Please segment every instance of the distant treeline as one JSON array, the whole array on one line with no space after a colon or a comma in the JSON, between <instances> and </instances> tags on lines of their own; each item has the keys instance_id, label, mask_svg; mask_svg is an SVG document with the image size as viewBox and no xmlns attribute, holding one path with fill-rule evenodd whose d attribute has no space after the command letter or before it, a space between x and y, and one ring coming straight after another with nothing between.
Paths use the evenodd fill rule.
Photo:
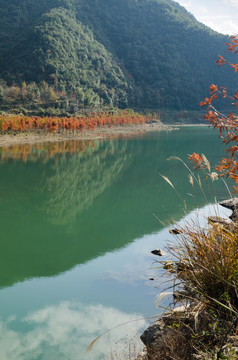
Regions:
<instances>
[{"instance_id":1,"label":"distant treeline","mask_svg":"<svg viewBox=\"0 0 238 360\"><path fill-rule=\"evenodd\" d=\"M100 104L95 104L95 96L89 91L82 91L80 87L68 92L60 90L54 85L50 85L43 81L38 84L34 82L29 83L23 82L19 85L16 84L9 86L4 81L0 81L0 110L13 113L20 113L32 115L50 115L48 116L57 115L68 115L76 113L80 111L84 113L93 109L96 110L101 108Z\"/></svg>"}]
</instances>

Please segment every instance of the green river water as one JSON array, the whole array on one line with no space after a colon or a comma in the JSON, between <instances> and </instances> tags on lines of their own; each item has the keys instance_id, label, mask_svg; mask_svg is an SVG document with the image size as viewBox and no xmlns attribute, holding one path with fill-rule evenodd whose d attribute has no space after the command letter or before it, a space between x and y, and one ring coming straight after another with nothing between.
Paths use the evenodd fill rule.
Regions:
<instances>
[{"instance_id":1,"label":"green river water","mask_svg":"<svg viewBox=\"0 0 238 360\"><path fill-rule=\"evenodd\" d=\"M131 321L142 317L159 314L161 310L155 306L156 295L168 286L159 280L149 281L151 277L155 278L162 272L154 262L155 257L149 252L155 248L165 248L172 239L167 227L163 227L158 219L167 223L172 219L178 221L193 210L192 190L188 180L188 172L180 161L166 159L171 156L177 156L187 161L188 154L195 152L204 153L213 165L222 157L224 148L214 131L206 127L190 127L172 131L156 132L133 138L83 142L73 141L66 143L48 144L33 146L17 146L9 148L0 148L0 227L1 231L0 244L0 360L74 360L123 359L122 353L137 346L138 334L142 333L151 320ZM90 352L86 354L86 348L93 339L105 331L125 322L129 322L109 332L96 343ZM222 199L229 197L224 185L221 181L216 187L217 198ZM160 174L168 177L189 207L185 212L182 201ZM202 208L212 200L204 200L197 189L196 201ZM166 299L165 305L172 299Z\"/></svg>"}]
</instances>

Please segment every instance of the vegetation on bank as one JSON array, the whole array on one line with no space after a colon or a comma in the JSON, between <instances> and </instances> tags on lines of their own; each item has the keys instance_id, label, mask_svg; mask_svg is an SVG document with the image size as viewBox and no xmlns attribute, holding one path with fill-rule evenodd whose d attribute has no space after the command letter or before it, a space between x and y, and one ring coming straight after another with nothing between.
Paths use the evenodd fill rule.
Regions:
<instances>
[{"instance_id":1,"label":"vegetation on bank","mask_svg":"<svg viewBox=\"0 0 238 360\"><path fill-rule=\"evenodd\" d=\"M61 91L54 85L50 85L44 81L43 81L38 84L35 82L29 83L23 82L19 85L15 84L8 86L6 82L0 81L0 114L20 114L26 116L38 116L43 117L50 116L69 117L86 115L91 113L114 112L119 112L118 108L99 105L99 102L95 107L94 96L92 92L84 92L79 88L76 89L69 92ZM140 109L139 113L144 114L148 117L151 114L157 114L157 117L161 118L163 123L172 124L195 124L204 123L204 111L193 110L162 110L160 109L156 110L147 108L149 109Z\"/></svg>"},{"instance_id":2,"label":"vegetation on bank","mask_svg":"<svg viewBox=\"0 0 238 360\"><path fill-rule=\"evenodd\" d=\"M77 131L81 131L84 129L92 130L98 127L106 126L110 127L114 125L143 124L148 120L152 120L153 115L147 117L143 115L135 113L132 111L118 111L115 113L111 113L107 112L94 114L79 117L75 116L67 117L46 117L32 116L32 117L21 115L0 115L0 131L2 134L12 132L19 132L37 130L47 131L53 133L58 132L69 131L73 132Z\"/></svg>"},{"instance_id":3,"label":"vegetation on bank","mask_svg":"<svg viewBox=\"0 0 238 360\"><path fill-rule=\"evenodd\" d=\"M179 4L170 0L87 0L44 0L40 2L36 0L0 0L0 48L1 52L0 65L0 108L5 110L14 108L18 95L22 98L23 108L27 110L27 103L32 101L35 110L39 105L44 111L46 102L49 108L73 112L77 108L99 108L106 106L123 108L132 107L137 110L142 108L159 109L196 109L201 98L205 96L207 88L211 82L223 83L232 88L232 78L225 68L220 72L213 65L218 55L223 53L223 44L229 38L213 31L200 23Z\"/></svg>"},{"instance_id":4,"label":"vegetation on bank","mask_svg":"<svg viewBox=\"0 0 238 360\"><path fill-rule=\"evenodd\" d=\"M186 239L189 239L187 246L185 242L182 248L184 251L183 258L188 258L190 264L198 264L202 278L197 272L196 276L188 280L206 299L211 301L213 306L224 312L226 317L233 319L237 328L238 326L238 211L237 197L230 200L226 203L222 201L221 205L228 208L233 211L230 217L232 221L230 222L213 219L210 223L211 227L207 234L198 231L187 233ZM215 172L211 172L210 164L204 155L192 154L189 159L194 163L195 169L202 169L206 177L213 180L220 177L230 179L238 183L238 116L235 110L226 114L222 113L215 108L213 102L221 98L230 103L234 110L238 108L238 94L236 90L234 94L229 94L227 89L223 87L219 88L213 84L210 87L210 96L201 102L201 106L208 105L208 111L206 118L214 129L219 130L219 135L224 144L228 145L226 152L226 157L222 158L219 165L215 167ZM230 43L227 43L228 49L231 53L238 54L238 37L233 36ZM220 56L217 62L220 66L227 64L234 68L236 73L238 69L238 64L232 63ZM237 193L238 189L237 184L233 188L233 193ZM203 265L198 263L203 259Z\"/></svg>"}]
</instances>

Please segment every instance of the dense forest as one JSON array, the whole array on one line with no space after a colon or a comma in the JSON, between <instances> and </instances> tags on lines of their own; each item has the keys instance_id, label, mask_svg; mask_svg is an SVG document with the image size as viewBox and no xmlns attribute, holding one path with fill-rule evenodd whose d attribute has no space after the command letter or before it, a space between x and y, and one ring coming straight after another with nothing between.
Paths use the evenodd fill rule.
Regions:
<instances>
[{"instance_id":1,"label":"dense forest","mask_svg":"<svg viewBox=\"0 0 238 360\"><path fill-rule=\"evenodd\" d=\"M40 0L0 0L0 52L0 107L5 110L34 108L43 112L47 108L52 108L54 113L63 109L72 112L82 109L112 106L121 108L132 107L136 109L198 109L200 100L204 98L211 83L216 83L233 89L234 85L231 72L224 68L219 69L214 64L219 54L223 54L228 37L217 33L200 23L182 7L172 0Z\"/></svg>"}]
</instances>

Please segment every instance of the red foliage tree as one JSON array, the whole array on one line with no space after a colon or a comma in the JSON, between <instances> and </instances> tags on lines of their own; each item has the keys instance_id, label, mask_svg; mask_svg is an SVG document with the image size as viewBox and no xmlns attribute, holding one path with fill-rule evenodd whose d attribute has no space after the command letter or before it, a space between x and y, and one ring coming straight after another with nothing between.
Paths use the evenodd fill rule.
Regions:
<instances>
[{"instance_id":1,"label":"red foliage tree","mask_svg":"<svg viewBox=\"0 0 238 360\"><path fill-rule=\"evenodd\" d=\"M213 128L219 130L219 136L226 145L228 145L226 151L228 155L220 160L220 164L216 166L215 170L219 172L219 176L225 176L234 180L238 185L238 115L236 110L238 109L238 95L237 90L233 95L229 95L227 89L223 87L219 87L213 84L209 87L210 91L209 97L206 97L205 100L200 103L201 106L208 106L208 111L205 118ZM234 111L226 113L217 110L213 103L219 99L225 99L229 101L230 107L234 108ZM231 36L231 42L226 44L229 52L236 54L238 53L238 36ZM218 66L228 65L232 67L236 73L238 70L238 64L232 63L220 55L217 61ZM189 157L193 162L197 160L200 162L196 165L201 167L201 157L197 157L193 155ZM234 186L234 190L238 192L238 186Z\"/></svg>"}]
</instances>

